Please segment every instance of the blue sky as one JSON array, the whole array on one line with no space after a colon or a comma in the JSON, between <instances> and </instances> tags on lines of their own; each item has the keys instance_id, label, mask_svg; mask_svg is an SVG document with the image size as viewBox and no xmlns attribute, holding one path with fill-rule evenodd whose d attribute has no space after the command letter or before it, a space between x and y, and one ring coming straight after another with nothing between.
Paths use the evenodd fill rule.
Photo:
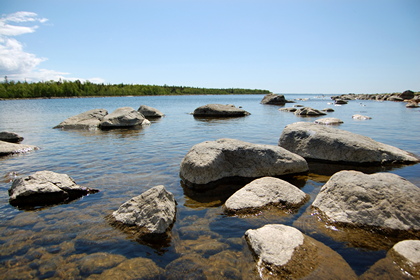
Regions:
<instances>
[{"instance_id":1,"label":"blue sky","mask_svg":"<svg viewBox=\"0 0 420 280\"><path fill-rule=\"evenodd\" d=\"M372 93L399 92L409 89L420 92L420 0L414 0L182 0L36 0L0 0L0 76L7 76L11 80L25 80L29 81L67 79L89 80L93 82L141 84L172 85L218 88L250 88L267 89L276 93Z\"/></svg>"}]
</instances>

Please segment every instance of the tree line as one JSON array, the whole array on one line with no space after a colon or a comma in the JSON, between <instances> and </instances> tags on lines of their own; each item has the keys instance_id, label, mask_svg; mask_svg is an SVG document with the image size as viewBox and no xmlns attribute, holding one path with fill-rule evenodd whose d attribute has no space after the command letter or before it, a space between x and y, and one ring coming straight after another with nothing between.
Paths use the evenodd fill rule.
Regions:
<instances>
[{"instance_id":1,"label":"tree line","mask_svg":"<svg viewBox=\"0 0 420 280\"><path fill-rule=\"evenodd\" d=\"M171 86L165 85L161 86L155 85L125 84L97 84L87 81L83 82L79 80L73 81L62 80L58 81L29 82L13 81L8 81L6 76L4 81L0 83L0 98L6 99L27 98L49 98L72 97L83 97L128 96L163 95L199 95L222 94L270 94L269 90L230 88L223 89L209 88L203 88L179 86Z\"/></svg>"}]
</instances>

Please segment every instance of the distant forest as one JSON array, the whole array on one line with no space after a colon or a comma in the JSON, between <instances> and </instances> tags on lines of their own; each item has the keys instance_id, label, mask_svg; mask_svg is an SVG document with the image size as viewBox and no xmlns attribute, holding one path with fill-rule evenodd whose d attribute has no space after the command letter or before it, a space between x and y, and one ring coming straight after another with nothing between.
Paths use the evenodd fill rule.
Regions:
<instances>
[{"instance_id":1,"label":"distant forest","mask_svg":"<svg viewBox=\"0 0 420 280\"><path fill-rule=\"evenodd\" d=\"M74 81L54 81L32 82L8 81L6 76L4 81L0 83L0 98L5 99L28 98L43 98L88 97L123 96L136 96L159 95L198 95L221 94L270 94L269 90L231 88L223 89L186 87L182 86L171 86L165 85L161 86L155 85L117 84L96 84L88 81L82 82L78 80Z\"/></svg>"}]
</instances>

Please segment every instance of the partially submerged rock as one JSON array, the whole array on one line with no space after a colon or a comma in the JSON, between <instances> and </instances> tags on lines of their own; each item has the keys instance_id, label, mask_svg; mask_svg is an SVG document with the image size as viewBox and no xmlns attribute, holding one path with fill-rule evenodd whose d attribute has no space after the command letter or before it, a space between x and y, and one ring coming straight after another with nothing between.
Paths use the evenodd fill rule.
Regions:
<instances>
[{"instance_id":1,"label":"partially submerged rock","mask_svg":"<svg viewBox=\"0 0 420 280\"><path fill-rule=\"evenodd\" d=\"M104 109L93 109L71 117L62 122L58 125L53 128L72 129L96 129L102 121L104 117L108 114L108 111Z\"/></svg>"},{"instance_id":2,"label":"partially submerged rock","mask_svg":"<svg viewBox=\"0 0 420 280\"><path fill-rule=\"evenodd\" d=\"M194 117L240 117L250 115L250 113L240 108L235 107L234 105L212 104L209 104L202 106L195 109L193 113Z\"/></svg>"},{"instance_id":3,"label":"partially submerged rock","mask_svg":"<svg viewBox=\"0 0 420 280\"><path fill-rule=\"evenodd\" d=\"M39 148L35 146L31 145L20 144L7 142L3 141L0 141L0 156L1 156L26 153L34 150L38 150Z\"/></svg>"},{"instance_id":4,"label":"partially submerged rock","mask_svg":"<svg viewBox=\"0 0 420 280\"><path fill-rule=\"evenodd\" d=\"M284 95L276 94L268 94L262 99L261 104L276 105L283 105L286 103L293 103L293 101L289 101L285 99Z\"/></svg>"},{"instance_id":5,"label":"partially submerged rock","mask_svg":"<svg viewBox=\"0 0 420 280\"><path fill-rule=\"evenodd\" d=\"M328 126L321 126L313 123L303 122L298 122L286 126L281 135L279 142L280 146L309 160L314 160L343 163L364 164L410 163L420 162L418 158L411 154L395 147L378 142L368 137L360 135Z\"/></svg>"},{"instance_id":6,"label":"partially submerged rock","mask_svg":"<svg viewBox=\"0 0 420 280\"><path fill-rule=\"evenodd\" d=\"M9 201L11 205L23 207L28 206L40 206L56 204L72 200L88 194L99 192L98 190L84 187L77 185L72 178L65 174L56 173L51 171L40 171L23 178L18 178L14 180L10 189L9 190Z\"/></svg>"},{"instance_id":7,"label":"partially submerged rock","mask_svg":"<svg viewBox=\"0 0 420 280\"><path fill-rule=\"evenodd\" d=\"M149 118L160 118L164 116L164 114L160 111L158 109L145 105L141 105L138 110L144 117Z\"/></svg>"},{"instance_id":8,"label":"partially submerged rock","mask_svg":"<svg viewBox=\"0 0 420 280\"><path fill-rule=\"evenodd\" d=\"M288 112L294 112L298 110L296 107L290 107L286 108L282 108L278 109L279 111Z\"/></svg>"},{"instance_id":9,"label":"partially submerged rock","mask_svg":"<svg viewBox=\"0 0 420 280\"><path fill-rule=\"evenodd\" d=\"M245 232L245 238L256 259L258 270L263 279L299 279L303 278L310 279L357 279L356 275L350 267L339 254L323 244L304 234L297 229L292 227L279 224L269 224L255 230L251 229Z\"/></svg>"},{"instance_id":10,"label":"partially submerged rock","mask_svg":"<svg viewBox=\"0 0 420 280\"><path fill-rule=\"evenodd\" d=\"M294 112L295 115L304 116L314 116L327 115L324 112L313 108L308 107L304 107L299 109Z\"/></svg>"},{"instance_id":11,"label":"partially submerged rock","mask_svg":"<svg viewBox=\"0 0 420 280\"><path fill-rule=\"evenodd\" d=\"M358 114L356 114L352 116L353 119L360 120L365 120L372 119L371 117Z\"/></svg>"},{"instance_id":12,"label":"partially submerged rock","mask_svg":"<svg viewBox=\"0 0 420 280\"><path fill-rule=\"evenodd\" d=\"M15 133L11 132L3 131L4 132L0 132L0 141L3 141L13 143L18 143L22 141L23 141L24 138Z\"/></svg>"},{"instance_id":13,"label":"partially submerged rock","mask_svg":"<svg viewBox=\"0 0 420 280\"><path fill-rule=\"evenodd\" d=\"M149 235L149 237L158 236L166 233L171 227L175 220L176 208L176 202L173 194L167 191L163 185L159 185L152 188L138 196L135 197L129 200L120 206L119 209L113 212L112 216L115 221L123 225L139 227L140 235Z\"/></svg>"},{"instance_id":14,"label":"partially submerged rock","mask_svg":"<svg viewBox=\"0 0 420 280\"><path fill-rule=\"evenodd\" d=\"M106 129L112 128L131 127L149 124L151 123L139 112L130 107L122 107L117 109L111 113L105 116L99 125L102 128L108 128Z\"/></svg>"},{"instance_id":15,"label":"partially submerged rock","mask_svg":"<svg viewBox=\"0 0 420 280\"><path fill-rule=\"evenodd\" d=\"M330 125L338 125L344 122L340 119L336 118L321 118L323 119L319 119L315 120L316 125L317 124Z\"/></svg>"},{"instance_id":16,"label":"partially submerged rock","mask_svg":"<svg viewBox=\"0 0 420 280\"><path fill-rule=\"evenodd\" d=\"M354 227L368 227L379 230L406 231L420 232L420 189L415 185L400 176L390 173L380 173L368 175L357 171L340 171L333 175L329 180L322 188L311 206L322 216L326 218L329 222L341 224Z\"/></svg>"},{"instance_id":17,"label":"partially submerged rock","mask_svg":"<svg viewBox=\"0 0 420 280\"><path fill-rule=\"evenodd\" d=\"M206 141L193 146L181 162L180 175L185 184L189 187L198 189L222 179L226 179L238 177L251 179L266 176L276 176L306 172L308 169L307 162L301 157L277 146L254 144L233 139L220 139L215 141Z\"/></svg>"},{"instance_id":18,"label":"partially submerged rock","mask_svg":"<svg viewBox=\"0 0 420 280\"><path fill-rule=\"evenodd\" d=\"M349 103L345 100L343 99L336 99L335 102L335 104L342 105Z\"/></svg>"},{"instance_id":19,"label":"partially submerged rock","mask_svg":"<svg viewBox=\"0 0 420 280\"><path fill-rule=\"evenodd\" d=\"M306 202L309 196L298 188L284 180L272 177L264 177L255 180L245 186L233 194L225 203L224 207L226 212L231 213L251 213L268 206L279 206L287 209L291 209L299 207Z\"/></svg>"}]
</instances>

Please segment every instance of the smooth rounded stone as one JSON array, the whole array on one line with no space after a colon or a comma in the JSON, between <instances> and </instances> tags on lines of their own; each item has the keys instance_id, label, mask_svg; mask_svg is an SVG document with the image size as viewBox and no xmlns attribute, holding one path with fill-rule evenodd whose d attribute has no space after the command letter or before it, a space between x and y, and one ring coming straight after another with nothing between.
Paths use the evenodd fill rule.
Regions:
<instances>
[{"instance_id":1,"label":"smooth rounded stone","mask_svg":"<svg viewBox=\"0 0 420 280\"><path fill-rule=\"evenodd\" d=\"M315 121L316 124L329 125L338 125L342 123L344 123L341 119L335 118L324 118L316 120Z\"/></svg>"},{"instance_id":2,"label":"smooth rounded stone","mask_svg":"<svg viewBox=\"0 0 420 280\"><path fill-rule=\"evenodd\" d=\"M153 187L140 195L129 200L120 206L118 210L115 211L111 214L116 221L126 225L134 225L143 229L145 233L156 234L162 234L168 231L174 222L176 211L176 202L173 194L167 191L163 185Z\"/></svg>"},{"instance_id":3,"label":"smooth rounded stone","mask_svg":"<svg viewBox=\"0 0 420 280\"><path fill-rule=\"evenodd\" d=\"M298 110L298 109L294 107L290 107L288 108L282 108L278 109L279 111L288 112L294 112Z\"/></svg>"},{"instance_id":4,"label":"smooth rounded stone","mask_svg":"<svg viewBox=\"0 0 420 280\"><path fill-rule=\"evenodd\" d=\"M339 254L323 244L310 237L303 234L297 229L292 227L279 224L269 224L260 228L247 230L245 234L245 238L251 250L255 256L259 273L263 279L299 279L303 278L308 279L357 279L356 275L350 267Z\"/></svg>"},{"instance_id":5,"label":"smooth rounded stone","mask_svg":"<svg viewBox=\"0 0 420 280\"><path fill-rule=\"evenodd\" d=\"M126 260L125 256L120 255L112 254L104 252L97 252L99 253L94 253L86 256L82 258L79 262L79 268L81 273L89 275L90 274L101 274L104 270L112 268L116 266Z\"/></svg>"},{"instance_id":6,"label":"smooth rounded stone","mask_svg":"<svg viewBox=\"0 0 420 280\"><path fill-rule=\"evenodd\" d=\"M196 117L240 117L250 115L250 113L240 108L238 108L233 105L212 104L209 104L199 107L194 110L193 115Z\"/></svg>"},{"instance_id":7,"label":"smooth rounded stone","mask_svg":"<svg viewBox=\"0 0 420 280\"><path fill-rule=\"evenodd\" d=\"M353 119L360 120L365 120L372 119L371 117L358 114L356 114L352 116Z\"/></svg>"},{"instance_id":8,"label":"smooth rounded stone","mask_svg":"<svg viewBox=\"0 0 420 280\"><path fill-rule=\"evenodd\" d=\"M99 126L102 128L111 128L130 127L149 124L151 123L139 112L130 107L121 107L109 114L104 117Z\"/></svg>"},{"instance_id":9,"label":"smooth rounded stone","mask_svg":"<svg viewBox=\"0 0 420 280\"><path fill-rule=\"evenodd\" d=\"M39 148L35 146L31 145L20 144L7 142L3 141L0 141L0 156L1 156L26 153L31 151L38 150Z\"/></svg>"},{"instance_id":10,"label":"smooth rounded stone","mask_svg":"<svg viewBox=\"0 0 420 280\"><path fill-rule=\"evenodd\" d=\"M355 226L372 227L376 229L403 231L402 230L420 231L420 189L409 181L397 175L390 173L380 173L368 175L357 171L340 171L333 175L329 180L322 188L312 204L312 207L316 209L331 222Z\"/></svg>"},{"instance_id":11,"label":"smooth rounded stone","mask_svg":"<svg viewBox=\"0 0 420 280\"><path fill-rule=\"evenodd\" d=\"M301 206L308 199L308 195L295 186L283 180L272 177L262 177L264 178L257 179L248 184L233 194L225 203L224 208L227 213L248 212L252 212L271 205L281 205L287 208L295 208Z\"/></svg>"},{"instance_id":12,"label":"smooth rounded stone","mask_svg":"<svg viewBox=\"0 0 420 280\"><path fill-rule=\"evenodd\" d=\"M11 132L3 131L4 132L0 132L0 141L3 141L13 143L18 143L22 141L23 141L24 138L15 133Z\"/></svg>"},{"instance_id":13,"label":"smooth rounded stone","mask_svg":"<svg viewBox=\"0 0 420 280\"><path fill-rule=\"evenodd\" d=\"M363 280L368 279L420 279L420 240L405 240L397 243L389 250L385 258L378 261L373 265L363 274L358 278Z\"/></svg>"},{"instance_id":14,"label":"smooth rounded stone","mask_svg":"<svg viewBox=\"0 0 420 280\"><path fill-rule=\"evenodd\" d=\"M69 118L65 120L58 125L53 128L72 129L94 129L98 127L105 116L108 115L108 111L104 109L94 109L90 110Z\"/></svg>"},{"instance_id":15,"label":"smooth rounded stone","mask_svg":"<svg viewBox=\"0 0 420 280\"><path fill-rule=\"evenodd\" d=\"M162 112L155 108L145 105L141 105L138 110L144 117L149 118L159 118L164 116L164 114Z\"/></svg>"},{"instance_id":16,"label":"smooth rounded stone","mask_svg":"<svg viewBox=\"0 0 420 280\"><path fill-rule=\"evenodd\" d=\"M268 94L264 96L261 102L261 104L276 105L283 105L286 103L290 103L290 101L286 100L284 96L285 95L275 94Z\"/></svg>"},{"instance_id":17,"label":"smooth rounded stone","mask_svg":"<svg viewBox=\"0 0 420 280\"><path fill-rule=\"evenodd\" d=\"M234 139L226 139L228 138L214 141L206 141L193 146L181 162L180 172L180 176L186 185L193 188L206 188L204 186L222 179L235 177L248 178L256 178L266 176L277 176L289 174L300 173L308 171L308 166L306 161L301 157L286 150L278 146L254 144Z\"/></svg>"},{"instance_id":18,"label":"smooth rounded stone","mask_svg":"<svg viewBox=\"0 0 420 280\"><path fill-rule=\"evenodd\" d=\"M295 115L304 116L316 116L325 115L327 114L319 110L312 108L308 107L304 107L299 109L294 112Z\"/></svg>"},{"instance_id":19,"label":"smooth rounded stone","mask_svg":"<svg viewBox=\"0 0 420 280\"><path fill-rule=\"evenodd\" d=\"M76 184L73 179L66 174L62 174L49 171L40 171L23 178L18 178L14 180L10 189L9 190L9 201L11 205L18 206L36 206L47 205L64 202L70 200L89 194L98 192L99 190L83 187Z\"/></svg>"},{"instance_id":20,"label":"smooth rounded stone","mask_svg":"<svg viewBox=\"0 0 420 280\"><path fill-rule=\"evenodd\" d=\"M280 146L309 160L315 160L342 163L365 164L410 163L419 162L419 159L407 152L398 148L378 142L368 137L346 131L328 126L323 126L307 122L298 122L286 126L283 131L279 140L279 146Z\"/></svg>"}]
</instances>

